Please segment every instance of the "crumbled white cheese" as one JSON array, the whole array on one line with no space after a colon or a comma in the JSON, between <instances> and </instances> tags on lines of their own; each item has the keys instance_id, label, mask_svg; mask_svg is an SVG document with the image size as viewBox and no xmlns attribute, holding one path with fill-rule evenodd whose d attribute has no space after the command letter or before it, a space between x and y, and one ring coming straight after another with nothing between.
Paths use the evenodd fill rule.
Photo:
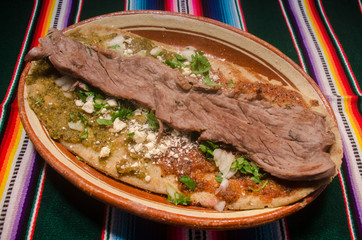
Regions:
<instances>
[{"instance_id":1,"label":"crumbled white cheese","mask_svg":"<svg viewBox=\"0 0 362 240\"><path fill-rule=\"evenodd\" d=\"M109 114L105 114L100 117L100 118L107 119L107 120L111 120L112 118L113 117Z\"/></svg>"},{"instance_id":2,"label":"crumbled white cheese","mask_svg":"<svg viewBox=\"0 0 362 240\"><path fill-rule=\"evenodd\" d=\"M68 122L68 124L69 128L74 130L82 132L84 129L84 127L81 120L76 121L78 122Z\"/></svg>"},{"instance_id":3,"label":"crumbled white cheese","mask_svg":"<svg viewBox=\"0 0 362 240\"><path fill-rule=\"evenodd\" d=\"M140 166L140 163L138 162L136 162L132 164L131 167L135 167L133 168Z\"/></svg>"},{"instance_id":4,"label":"crumbled white cheese","mask_svg":"<svg viewBox=\"0 0 362 240\"><path fill-rule=\"evenodd\" d=\"M133 40L133 38L128 38L123 41L127 43L130 44L131 44Z\"/></svg>"},{"instance_id":5,"label":"crumbled white cheese","mask_svg":"<svg viewBox=\"0 0 362 240\"><path fill-rule=\"evenodd\" d=\"M164 144L160 144L158 147L159 150L163 153L165 153L167 151L168 147L168 146Z\"/></svg>"},{"instance_id":6,"label":"crumbled white cheese","mask_svg":"<svg viewBox=\"0 0 362 240\"><path fill-rule=\"evenodd\" d=\"M146 144L145 143L146 148L150 151L150 150L154 149L155 145L154 142L150 142Z\"/></svg>"},{"instance_id":7,"label":"crumbled white cheese","mask_svg":"<svg viewBox=\"0 0 362 240\"><path fill-rule=\"evenodd\" d=\"M134 149L136 152L140 152L142 150L143 146L143 144L141 143L136 144L134 147Z\"/></svg>"},{"instance_id":8,"label":"crumbled white cheese","mask_svg":"<svg viewBox=\"0 0 362 240\"><path fill-rule=\"evenodd\" d=\"M126 123L122 121L118 118L117 117L113 123L113 132L119 132L124 129L127 125Z\"/></svg>"},{"instance_id":9,"label":"crumbled white cheese","mask_svg":"<svg viewBox=\"0 0 362 240\"><path fill-rule=\"evenodd\" d=\"M83 110L88 113L90 113L90 114L94 112L95 108L94 110L94 104L93 100L94 96L88 96L86 100L86 104L85 102L83 106L82 105L82 110Z\"/></svg>"},{"instance_id":10,"label":"crumbled white cheese","mask_svg":"<svg viewBox=\"0 0 362 240\"><path fill-rule=\"evenodd\" d=\"M147 182L150 182L151 178L151 176L147 175L145 178L146 183Z\"/></svg>"},{"instance_id":11,"label":"crumbled white cheese","mask_svg":"<svg viewBox=\"0 0 362 240\"><path fill-rule=\"evenodd\" d=\"M180 135L180 132L178 130L174 129L171 133L171 135L175 137Z\"/></svg>"},{"instance_id":12,"label":"crumbled white cheese","mask_svg":"<svg viewBox=\"0 0 362 240\"><path fill-rule=\"evenodd\" d=\"M137 143L143 143L146 139L146 133L144 132L136 131L133 133L135 133L133 137L134 141Z\"/></svg>"},{"instance_id":13,"label":"crumbled white cheese","mask_svg":"<svg viewBox=\"0 0 362 240\"><path fill-rule=\"evenodd\" d=\"M192 74L192 72L190 68L186 67L187 68L183 68L182 73L184 75L188 76Z\"/></svg>"},{"instance_id":14,"label":"crumbled white cheese","mask_svg":"<svg viewBox=\"0 0 362 240\"><path fill-rule=\"evenodd\" d=\"M109 99L108 98L107 103L110 107L116 107L118 105L116 100L114 99Z\"/></svg>"},{"instance_id":15,"label":"crumbled white cheese","mask_svg":"<svg viewBox=\"0 0 362 240\"><path fill-rule=\"evenodd\" d=\"M105 108L103 108L101 111L102 114L105 114L109 111Z\"/></svg>"},{"instance_id":16,"label":"crumbled white cheese","mask_svg":"<svg viewBox=\"0 0 362 240\"><path fill-rule=\"evenodd\" d=\"M134 111L133 115L134 114L136 116L138 116L142 114L142 109L138 108Z\"/></svg>"},{"instance_id":17,"label":"crumbled white cheese","mask_svg":"<svg viewBox=\"0 0 362 240\"><path fill-rule=\"evenodd\" d=\"M212 81L218 81L219 80L219 76L217 75L213 75L212 79L214 80Z\"/></svg>"},{"instance_id":18,"label":"crumbled white cheese","mask_svg":"<svg viewBox=\"0 0 362 240\"><path fill-rule=\"evenodd\" d=\"M63 92L63 95L68 98L72 98L72 94L68 92Z\"/></svg>"},{"instance_id":19,"label":"crumbled white cheese","mask_svg":"<svg viewBox=\"0 0 362 240\"><path fill-rule=\"evenodd\" d=\"M75 105L79 107L82 107L84 105L83 101L82 101L78 99L76 100L75 101Z\"/></svg>"},{"instance_id":20,"label":"crumbled white cheese","mask_svg":"<svg viewBox=\"0 0 362 240\"><path fill-rule=\"evenodd\" d=\"M152 142L156 140L157 139L157 135L154 133L152 132L148 134L146 140L150 142Z\"/></svg>"},{"instance_id":21,"label":"crumbled white cheese","mask_svg":"<svg viewBox=\"0 0 362 240\"><path fill-rule=\"evenodd\" d=\"M99 154L99 157L102 158L108 157L110 154L110 148L107 146L104 147L103 146Z\"/></svg>"}]
</instances>

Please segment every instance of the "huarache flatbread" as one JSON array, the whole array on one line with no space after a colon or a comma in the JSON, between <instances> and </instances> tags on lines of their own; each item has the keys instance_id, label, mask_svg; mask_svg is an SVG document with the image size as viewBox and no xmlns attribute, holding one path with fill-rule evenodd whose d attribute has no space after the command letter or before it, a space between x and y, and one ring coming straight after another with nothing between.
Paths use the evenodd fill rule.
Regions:
<instances>
[{"instance_id":1,"label":"huarache flatbread","mask_svg":"<svg viewBox=\"0 0 362 240\"><path fill-rule=\"evenodd\" d=\"M180 48L155 42L121 30L102 26L92 26L74 30L66 33L72 40L53 29L44 41L63 41L63 46L70 42L68 50L61 51L67 56L59 56L57 50L42 48L33 49L27 56L28 60L42 59L34 63L26 81L28 89L28 102L52 137L89 165L114 178L140 188L157 193L168 195L169 201L175 204L194 205L212 208L237 210L283 206L296 202L330 181L341 164L341 143L339 133L332 118L317 100L307 98L309 94L302 89L298 90L248 69L209 55L192 47ZM104 75L112 79L127 79L121 87L116 82L117 89L107 86ZM306 139L302 132L309 128L318 137ZM162 79L168 80L163 84L141 85ZM289 155L301 161L291 165ZM243 121L234 118L237 111L243 116ZM258 149L265 144L268 154ZM82 62L84 57L99 60ZM234 136L234 130L244 134ZM193 116L200 121L190 121ZM303 164L313 164L303 169ZM294 167L302 169L296 173ZM303 156L309 156L304 163ZM256 134L261 128L260 137ZM161 78L158 72L164 72ZM214 115L220 111L223 115ZM140 88L134 88L138 83ZM310 149L315 149L312 155Z\"/></svg>"}]
</instances>

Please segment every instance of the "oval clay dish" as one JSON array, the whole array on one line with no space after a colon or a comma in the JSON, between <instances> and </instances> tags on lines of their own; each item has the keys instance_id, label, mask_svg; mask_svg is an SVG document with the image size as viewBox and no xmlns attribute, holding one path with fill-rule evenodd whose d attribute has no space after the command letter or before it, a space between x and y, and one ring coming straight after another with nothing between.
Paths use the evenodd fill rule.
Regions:
<instances>
[{"instance_id":1,"label":"oval clay dish","mask_svg":"<svg viewBox=\"0 0 362 240\"><path fill-rule=\"evenodd\" d=\"M25 77L31 67L28 63L20 79L19 92L19 111L25 129L41 156L55 169L62 175L78 187L92 196L106 203L146 218L161 222L191 227L209 229L229 229L253 227L271 222L287 216L301 209L317 197L323 190L324 186L304 199L289 206L267 209L218 212L214 210L205 208L176 206L168 202L164 196L150 193L112 179L83 163L58 143L51 140L45 129L27 103ZM254 36L226 24L206 18L183 14L158 11L128 11L109 14L83 21L64 30L65 31L77 28L85 24L90 25L104 25L124 29L154 40L176 46L193 46L207 53L227 60L239 65L245 66L270 78L297 89L323 104L330 115L334 117L330 106L320 90L312 79L296 64L275 48Z\"/></svg>"}]
</instances>

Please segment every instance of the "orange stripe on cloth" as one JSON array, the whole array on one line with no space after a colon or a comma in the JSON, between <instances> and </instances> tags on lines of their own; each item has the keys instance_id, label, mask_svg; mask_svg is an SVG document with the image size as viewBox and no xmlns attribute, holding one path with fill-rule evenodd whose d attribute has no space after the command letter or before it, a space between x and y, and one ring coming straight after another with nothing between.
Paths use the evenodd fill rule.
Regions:
<instances>
[{"instance_id":1,"label":"orange stripe on cloth","mask_svg":"<svg viewBox=\"0 0 362 240\"><path fill-rule=\"evenodd\" d=\"M10 173L14 157L20 143L21 137L23 130L23 126L22 126L17 108L13 108L11 112L9 118L8 124L6 130L5 137L2 144L2 149L0 153L0 157L3 161L0 171L0 182L1 180L0 189L0 196L2 196Z\"/></svg>"},{"instance_id":2,"label":"orange stripe on cloth","mask_svg":"<svg viewBox=\"0 0 362 240\"><path fill-rule=\"evenodd\" d=\"M362 124L362 117L358 109L358 98L351 87L351 84L347 76L347 72L344 68L342 63L327 31L320 18L315 5L314 0L305 0L305 4L308 16L315 31L324 53L333 78L338 90L338 94L343 97L343 103L344 107L349 119L355 135L358 142L361 147L362 145L362 138L361 134Z\"/></svg>"}]
</instances>

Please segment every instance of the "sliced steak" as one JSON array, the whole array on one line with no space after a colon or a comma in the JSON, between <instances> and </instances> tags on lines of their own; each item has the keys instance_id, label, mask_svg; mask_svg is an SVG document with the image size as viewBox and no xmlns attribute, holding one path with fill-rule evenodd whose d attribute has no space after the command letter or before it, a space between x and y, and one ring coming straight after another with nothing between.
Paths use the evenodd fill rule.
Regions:
<instances>
[{"instance_id":1,"label":"sliced steak","mask_svg":"<svg viewBox=\"0 0 362 240\"><path fill-rule=\"evenodd\" d=\"M323 116L304 107L278 107L258 98L248 98L242 95L228 93L219 88L212 88L202 84L190 77L183 76L179 70L172 69L155 58L137 56L126 58L93 49L63 35L60 31L53 29L47 36L40 40L41 46L34 48L26 55L25 60L30 61L48 57L50 61L58 71L66 75L81 79L108 94L115 97L133 100L153 110L159 120L176 129L184 131L200 133L199 140L208 140L230 144L238 150L246 154L262 168L267 172L279 178L290 180L316 180L334 176L336 168L328 153L329 147L335 142L334 135L330 130Z\"/></svg>"}]
</instances>

